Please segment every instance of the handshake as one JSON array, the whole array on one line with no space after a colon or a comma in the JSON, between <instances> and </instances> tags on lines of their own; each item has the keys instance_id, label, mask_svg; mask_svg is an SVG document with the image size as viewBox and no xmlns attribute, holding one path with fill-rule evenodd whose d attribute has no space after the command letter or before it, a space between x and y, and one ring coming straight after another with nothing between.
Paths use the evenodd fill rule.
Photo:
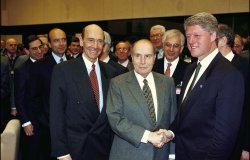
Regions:
<instances>
[{"instance_id":1,"label":"handshake","mask_svg":"<svg viewBox=\"0 0 250 160\"><path fill-rule=\"evenodd\" d=\"M161 129L159 130L154 132L150 132L148 139L148 141L154 145L154 146L158 148L162 148L164 145L165 144L169 142L169 141L173 139L173 135L172 132L169 131L165 129Z\"/></svg>"}]
</instances>

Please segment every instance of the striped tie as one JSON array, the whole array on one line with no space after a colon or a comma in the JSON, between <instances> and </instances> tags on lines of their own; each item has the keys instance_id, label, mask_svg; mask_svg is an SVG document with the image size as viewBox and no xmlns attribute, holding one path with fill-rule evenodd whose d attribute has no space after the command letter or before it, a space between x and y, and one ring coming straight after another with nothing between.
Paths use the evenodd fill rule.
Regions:
<instances>
[{"instance_id":1,"label":"striped tie","mask_svg":"<svg viewBox=\"0 0 250 160\"><path fill-rule=\"evenodd\" d=\"M153 100L152 94L150 89L148 85L148 81L145 79L142 81L144 82L143 91L145 97L147 102L150 115L150 116L152 120L154 125L156 125L156 121L155 110Z\"/></svg>"}]
</instances>

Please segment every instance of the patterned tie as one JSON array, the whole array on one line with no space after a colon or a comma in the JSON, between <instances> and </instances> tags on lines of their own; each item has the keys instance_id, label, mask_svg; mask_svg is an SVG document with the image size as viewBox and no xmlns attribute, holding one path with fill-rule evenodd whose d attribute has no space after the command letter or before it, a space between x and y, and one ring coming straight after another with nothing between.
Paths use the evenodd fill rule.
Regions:
<instances>
[{"instance_id":1,"label":"patterned tie","mask_svg":"<svg viewBox=\"0 0 250 160\"><path fill-rule=\"evenodd\" d=\"M201 65L199 62L196 67L194 76L192 81L189 87L185 97L181 105L181 111L184 104L185 104L194 86L194 84L195 82L201 67Z\"/></svg>"},{"instance_id":2,"label":"patterned tie","mask_svg":"<svg viewBox=\"0 0 250 160\"><path fill-rule=\"evenodd\" d=\"M92 88L94 93L96 102L99 110L100 112L99 99L99 90L97 76L95 70L95 66L93 63L92 68L92 69L89 75L91 83Z\"/></svg>"},{"instance_id":3,"label":"patterned tie","mask_svg":"<svg viewBox=\"0 0 250 160\"><path fill-rule=\"evenodd\" d=\"M145 97L147 101L149 111L151 119L152 119L154 125L156 125L156 121L155 110L153 100L152 94L150 89L148 85L148 81L145 79L142 81L144 82L143 91Z\"/></svg>"},{"instance_id":4,"label":"patterned tie","mask_svg":"<svg viewBox=\"0 0 250 160\"><path fill-rule=\"evenodd\" d=\"M166 76L170 77L170 67L172 64L171 63L167 63L167 67L165 73Z\"/></svg>"}]
</instances>

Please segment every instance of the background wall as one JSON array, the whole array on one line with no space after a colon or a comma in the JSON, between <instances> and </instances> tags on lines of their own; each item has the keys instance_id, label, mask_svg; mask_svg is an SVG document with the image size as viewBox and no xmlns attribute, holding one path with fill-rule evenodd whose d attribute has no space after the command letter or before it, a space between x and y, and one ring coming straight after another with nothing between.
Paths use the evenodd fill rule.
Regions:
<instances>
[{"instance_id":1,"label":"background wall","mask_svg":"<svg viewBox=\"0 0 250 160\"><path fill-rule=\"evenodd\" d=\"M191 15L203 11L210 12L214 14L225 13L230 13L249 12L249 0L1 0L1 25L5 26L20 25L42 24L53 23L58 23L91 21L108 20L141 18L164 17L180 16Z\"/></svg>"}]
</instances>

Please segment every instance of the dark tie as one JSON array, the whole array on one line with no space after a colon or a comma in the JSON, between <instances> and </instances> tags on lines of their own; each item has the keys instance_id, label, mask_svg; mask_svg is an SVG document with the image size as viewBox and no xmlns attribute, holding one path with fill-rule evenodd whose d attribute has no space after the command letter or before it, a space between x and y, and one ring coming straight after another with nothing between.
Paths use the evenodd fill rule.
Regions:
<instances>
[{"instance_id":1,"label":"dark tie","mask_svg":"<svg viewBox=\"0 0 250 160\"><path fill-rule=\"evenodd\" d=\"M154 125L156 125L156 121L155 110L153 100L152 94L150 89L148 85L148 81L145 79L142 81L144 82L143 91L145 97L147 101L149 111L151 119L152 119Z\"/></svg>"},{"instance_id":2,"label":"dark tie","mask_svg":"<svg viewBox=\"0 0 250 160\"><path fill-rule=\"evenodd\" d=\"M61 56L59 64L60 63L64 61L62 57Z\"/></svg>"},{"instance_id":3,"label":"dark tie","mask_svg":"<svg viewBox=\"0 0 250 160\"><path fill-rule=\"evenodd\" d=\"M194 86L194 84L195 82L201 67L201 65L199 62L196 67L194 76L192 81L187 92L185 97L182 103L181 107L185 104L187 99L188 99L189 95L191 92Z\"/></svg>"},{"instance_id":4,"label":"dark tie","mask_svg":"<svg viewBox=\"0 0 250 160\"><path fill-rule=\"evenodd\" d=\"M90 77L91 84L93 92L94 92L95 98L99 111L100 111L99 100L99 90L97 76L95 70L95 66L93 63L92 68L92 69L89 75Z\"/></svg>"},{"instance_id":5,"label":"dark tie","mask_svg":"<svg viewBox=\"0 0 250 160\"><path fill-rule=\"evenodd\" d=\"M172 64L171 63L167 63L167 67L165 73L166 76L170 77L170 67Z\"/></svg>"}]
</instances>

